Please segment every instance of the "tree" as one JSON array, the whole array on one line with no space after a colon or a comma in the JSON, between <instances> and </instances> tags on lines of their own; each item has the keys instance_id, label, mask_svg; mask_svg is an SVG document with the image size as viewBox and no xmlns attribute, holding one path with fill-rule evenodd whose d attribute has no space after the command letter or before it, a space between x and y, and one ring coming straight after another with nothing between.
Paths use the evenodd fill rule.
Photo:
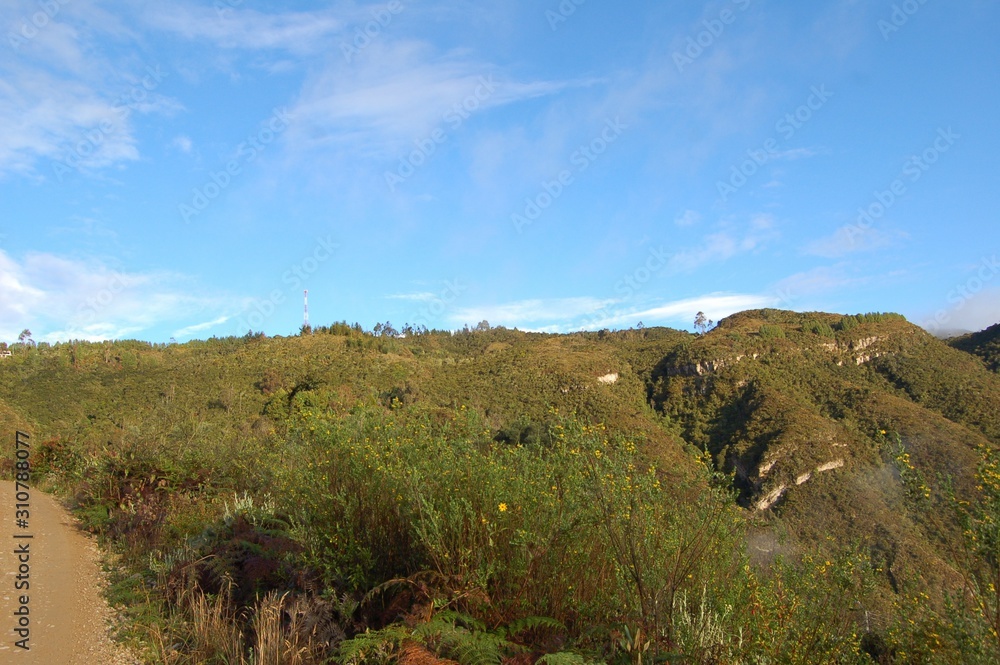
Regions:
<instances>
[{"instance_id":1,"label":"tree","mask_svg":"<svg viewBox=\"0 0 1000 665\"><path fill-rule=\"evenodd\" d=\"M18 338L19 342L28 346L34 346L34 341L32 338L32 334L30 330L26 328L20 334Z\"/></svg>"},{"instance_id":2,"label":"tree","mask_svg":"<svg viewBox=\"0 0 1000 665\"><path fill-rule=\"evenodd\" d=\"M703 311L699 311L695 317L694 324L695 329L698 330L699 334L704 334L713 326L714 322L706 317Z\"/></svg>"}]
</instances>

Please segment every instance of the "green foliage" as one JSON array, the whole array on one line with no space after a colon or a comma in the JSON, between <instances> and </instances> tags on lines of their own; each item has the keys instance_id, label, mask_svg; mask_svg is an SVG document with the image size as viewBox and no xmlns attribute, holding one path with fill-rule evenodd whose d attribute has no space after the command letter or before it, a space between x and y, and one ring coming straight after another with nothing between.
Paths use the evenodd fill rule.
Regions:
<instances>
[{"instance_id":1,"label":"green foliage","mask_svg":"<svg viewBox=\"0 0 1000 665\"><path fill-rule=\"evenodd\" d=\"M964 500L957 495L951 478L942 475L935 484L913 465L910 455L898 439L893 451L895 461L912 505L932 508L935 512L929 514L943 513L960 528L961 540L949 549L949 557L961 574L961 583L947 593L943 611L925 607L919 608L920 626L913 622L899 631L901 648L910 651L927 651L925 656L929 662L937 662L934 646L947 653L960 652L967 663L994 663L1000 660L1000 525L1000 454L985 445L979 449L979 462L975 478L977 495L974 501Z\"/></svg>"},{"instance_id":2,"label":"green foliage","mask_svg":"<svg viewBox=\"0 0 1000 665\"><path fill-rule=\"evenodd\" d=\"M989 661L989 547L976 549L963 531L987 543L996 508L977 487L974 449L994 450L1000 439L997 378L976 360L921 333L897 315L837 315L760 310L731 316L702 336L658 328L555 336L482 326L453 333L379 324L378 336L342 321L295 337L269 338L256 334L166 346L139 342L75 343L19 349L0 363L0 419L33 432L36 477L72 496L85 523L119 553L125 570L119 596L138 609L132 615L152 643L188 645L173 660L197 660L198 626L211 608L217 637L232 634L249 644L273 591L317 604L309 625L332 625L317 652L349 662L395 662L405 654L485 663L551 652L539 662L862 662L870 656L885 662ZM954 471L953 488L927 480L932 496L902 508L901 485L877 450L881 430L899 430L919 472ZM949 496L966 503L950 525L932 523ZM772 509L756 510L760 498L783 483L787 489ZM775 545L757 548L760 532L773 534ZM596 379L617 372L615 385Z\"/></svg>"},{"instance_id":3,"label":"green foliage","mask_svg":"<svg viewBox=\"0 0 1000 665\"><path fill-rule=\"evenodd\" d=\"M810 320L803 324L803 331L809 333L825 337L832 338L836 336L832 326L828 323L824 321Z\"/></svg>"},{"instance_id":4,"label":"green foliage","mask_svg":"<svg viewBox=\"0 0 1000 665\"><path fill-rule=\"evenodd\" d=\"M784 328L779 325L775 325L765 324L760 327L759 332L759 336L763 339L776 339L785 338L786 334Z\"/></svg>"},{"instance_id":5,"label":"green foliage","mask_svg":"<svg viewBox=\"0 0 1000 665\"><path fill-rule=\"evenodd\" d=\"M1000 372L1000 322L982 331L965 335L949 340L948 343L955 348L975 355L981 358L989 369L994 372Z\"/></svg>"},{"instance_id":6,"label":"green foliage","mask_svg":"<svg viewBox=\"0 0 1000 665\"><path fill-rule=\"evenodd\" d=\"M899 314L893 313L887 313L871 312L871 313L851 315L845 315L839 321L833 325L833 329L837 331L849 331L861 325L868 324L877 324L894 321L906 321L905 317Z\"/></svg>"}]
</instances>

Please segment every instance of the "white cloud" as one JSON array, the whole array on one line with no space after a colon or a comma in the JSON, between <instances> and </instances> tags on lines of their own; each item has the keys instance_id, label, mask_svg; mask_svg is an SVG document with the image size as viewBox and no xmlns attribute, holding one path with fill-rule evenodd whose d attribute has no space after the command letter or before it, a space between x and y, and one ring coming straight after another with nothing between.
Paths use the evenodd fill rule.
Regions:
<instances>
[{"instance_id":1,"label":"white cloud","mask_svg":"<svg viewBox=\"0 0 1000 665\"><path fill-rule=\"evenodd\" d=\"M735 313L742 311L776 306L778 299L773 296L742 294L715 293L702 296L669 302L651 307L612 312L601 318L588 322L587 329L614 328L633 325L640 321L647 325L654 323L677 323L690 324L698 312L703 312L711 319L718 320Z\"/></svg>"},{"instance_id":2,"label":"white cloud","mask_svg":"<svg viewBox=\"0 0 1000 665\"><path fill-rule=\"evenodd\" d=\"M746 294L711 293L707 295L664 303L653 306L625 306L623 300L580 297L556 299L531 299L490 306L471 307L458 310L449 317L454 325L473 324L485 319L494 325L501 325L543 332L569 332L583 329L588 330L629 327L641 321L647 325L661 323L690 323L700 310L716 320L739 311L776 306L777 297Z\"/></svg>"},{"instance_id":3,"label":"white cloud","mask_svg":"<svg viewBox=\"0 0 1000 665\"><path fill-rule=\"evenodd\" d=\"M696 225L701 219L701 215L697 212L693 210L685 210L684 213L677 217L674 221L677 226L686 227Z\"/></svg>"},{"instance_id":4,"label":"white cloud","mask_svg":"<svg viewBox=\"0 0 1000 665\"><path fill-rule=\"evenodd\" d=\"M418 293L402 294L394 294L385 296L386 298L400 300L422 302L428 302L433 300L438 297L436 294L429 292L416 292Z\"/></svg>"},{"instance_id":5,"label":"white cloud","mask_svg":"<svg viewBox=\"0 0 1000 665\"><path fill-rule=\"evenodd\" d=\"M679 251L670 257L667 267L669 273L690 273L708 265L721 263L741 254L752 252L761 248L764 242L775 234L773 230L776 224L774 216L768 213L757 213L750 216L746 230L738 232L731 229L736 225L727 221L723 222L724 230L706 235L699 246Z\"/></svg>"},{"instance_id":6,"label":"white cloud","mask_svg":"<svg viewBox=\"0 0 1000 665\"><path fill-rule=\"evenodd\" d=\"M791 161L807 158L822 154L819 149L809 148L796 148L775 152L768 154L768 161L786 160Z\"/></svg>"},{"instance_id":7,"label":"white cloud","mask_svg":"<svg viewBox=\"0 0 1000 665\"><path fill-rule=\"evenodd\" d=\"M846 226L837 230L831 235L810 242L804 249L804 253L827 258L839 258L852 253L872 251L892 246L895 242L905 237L905 234L898 233L892 234L876 229L862 229L852 226Z\"/></svg>"},{"instance_id":8,"label":"white cloud","mask_svg":"<svg viewBox=\"0 0 1000 665\"><path fill-rule=\"evenodd\" d=\"M139 159L134 123L135 116L153 113L174 113L181 104L155 91L166 73L137 63L131 56L121 61L111 61L105 54L109 49L96 47L101 40L135 37L114 18L91 2L81 0L73 3L58 3L59 12L15 49L14 57L0 58L0 127L0 175L13 172L35 176L38 160L53 159L54 174L64 174L76 170L87 171ZM9 19L14 27L40 13L37 3L15 2L20 18L15 17L10 10L0 15ZM63 167L56 167L56 161L63 162Z\"/></svg>"},{"instance_id":9,"label":"white cloud","mask_svg":"<svg viewBox=\"0 0 1000 665\"><path fill-rule=\"evenodd\" d=\"M305 84L299 100L291 112L297 119L290 135L303 147L325 147L342 144L358 146L374 154L395 153L398 144L430 139L430 133L437 129L447 134L457 129L476 114L504 105L557 93L571 87L589 85L594 81L545 81L521 82L499 73L495 66L470 60L465 54L438 55L428 44L413 41L394 42L384 39L367 47L363 56L349 65L339 53L331 55L326 68Z\"/></svg>"},{"instance_id":10,"label":"white cloud","mask_svg":"<svg viewBox=\"0 0 1000 665\"><path fill-rule=\"evenodd\" d=\"M948 307L937 311L919 313L912 317L913 322L924 327L927 331L937 334L959 333L964 331L977 332L1000 322L1000 288L987 288L967 299L958 299L959 305L954 305L956 292L952 292L953 299L947 303Z\"/></svg>"},{"instance_id":11,"label":"white cloud","mask_svg":"<svg viewBox=\"0 0 1000 665\"><path fill-rule=\"evenodd\" d=\"M741 253L753 250L758 244L757 239L752 236L741 238L727 232L720 232L706 236L701 246L676 253L670 258L668 266L671 272L692 272L704 266L725 261Z\"/></svg>"},{"instance_id":12,"label":"white cloud","mask_svg":"<svg viewBox=\"0 0 1000 665\"><path fill-rule=\"evenodd\" d=\"M25 328L33 329L36 340L52 342L74 339L105 340L130 336L163 324L183 321L208 310L223 320L236 304L222 298L208 298L195 293L194 285L184 276L166 272L130 273L115 270L97 261L81 261L44 253L32 253L17 261L0 249L0 338L12 340Z\"/></svg>"},{"instance_id":13,"label":"white cloud","mask_svg":"<svg viewBox=\"0 0 1000 665\"><path fill-rule=\"evenodd\" d=\"M85 83L59 78L34 67L16 67L0 79L0 123L5 129L0 135L0 171L30 172L39 158L68 159L74 166L98 167L121 161L136 160L138 156L131 124L117 113L113 102ZM99 133L97 140L87 137L88 130L97 132L101 122L112 122L112 131Z\"/></svg>"},{"instance_id":14,"label":"white cloud","mask_svg":"<svg viewBox=\"0 0 1000 665\"><path fill-rule=\"evenodd\" d=\"M449 316L449 320L455 325L474 324L486 320L495 325L522 326L577 318L613 304L614 300L605 300L589 297L571 297L558 299L531 299L496 305L490 305L458 309Z\"/></svg>"},{"instance_id":15,"label":"white cloud","mask_svg":"<svg viewBox=\"0 0 1000 665\"><path fill-rule=\"evenodd\" d=\"M826 309L820 296L860 290L875 280L892 278L892 275L858 275L846 261L830 266L820 266L794 274L779 281L774 287L775 292L780 295L782 307L789 308L794 305L797 310L809 309Z\"/></svg>"},{"instance_id":16,"label":"white cloud","mask_svg":"<svg viewBox=\"0 0 1000 665\"><path fill-rule=\"evenodd\" d=\"M206 41L224 49L261 50L267 49L282 50L299 55L311 54L330 48L329 36L347 26L344 19L331 11L303 12L289 12L278 14L266 14L244 6L232 7L224 3L215 3L213 7L199 6L181 2L151 3L145 7L144 18L152 28L170 32L193 41Z\"/></svg>"},{"instance_id":17,"label":"white cloud","mask_svg":"<svg viewBox=\"0 0 1000 665\"><path fill-rule=\"evenodd\" d=\"M176 331L173 336L179 338L185 338L194 335L195 333L210 329L223 324L234 318L230 316L221 316L209 321L184 327Z\"/></svg>"},{"instance_id":18,"label":"white cloud","mask_svg":"<svg viewBox=\"0 0 1000 665\"><path fill-rule=\"evenodd\" d=\"M172 140L171 145L175 148L186 154L190 154L193 147L193 141L188 137L183 135L179 135Z\"/></svg>"}]
</instances>

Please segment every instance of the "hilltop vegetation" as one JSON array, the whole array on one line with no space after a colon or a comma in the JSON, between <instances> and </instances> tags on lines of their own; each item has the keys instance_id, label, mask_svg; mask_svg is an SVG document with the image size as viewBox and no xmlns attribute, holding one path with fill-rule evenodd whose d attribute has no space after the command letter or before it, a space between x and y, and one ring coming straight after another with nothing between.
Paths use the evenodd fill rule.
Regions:
<instances>
[{"instance_id":1,"label":"hilltop vegetation","mask_svg":"<svg viewBox=\"0 0 1000 665\"><path fill-rule=\"evenodd\" d=\"M113 597L131 617L128 638L144 648L151 662L439 662L647 662L655 657L701 663L916 662L993 662L1000 652L997 592L988 579L997 570L1000 506L995 454L1000 441L1000 378L977 359L891 314L843 315L760 310L733 315L703 336L662 328L549 336L485 326L455 334L379 327L377 335L342 322L283 339L253 335L168 346L131 342L12 346L13 356L0 361L0 424L32 431L34 480L70 497L81 519L120 557Z\"/></svg>"}]
</instances>

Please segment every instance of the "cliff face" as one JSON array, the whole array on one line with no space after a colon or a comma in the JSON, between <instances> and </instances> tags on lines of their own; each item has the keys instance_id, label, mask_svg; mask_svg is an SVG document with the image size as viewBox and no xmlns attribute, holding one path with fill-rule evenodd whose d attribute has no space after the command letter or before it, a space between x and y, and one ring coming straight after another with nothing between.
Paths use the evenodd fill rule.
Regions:
<instances>
[{"instance_id":1,"label":"cliff face","mask_svg":"<svg viewBox=\"0 0 1000 665\"><path fill-rule=\"evenodd\" d=\"M975 358L951 347L896 316L841 324L840 316L765 311L744 313L720 322L719 327L679 348L663 359L652 376L652 404L680 427L686 440L711 454L718 468L731 475L740 504L797 541L866 542L882 551L903 552L894 563L896 573L946 577L948 568L937 554L936 535L928 533L921 518L904 512L902 488L892 462L893 451L901 445L931 478L942 471L953 478L959 490L971 492L977 446L1000 447L1000 380Z\"/></svg>"}]
</instances>

